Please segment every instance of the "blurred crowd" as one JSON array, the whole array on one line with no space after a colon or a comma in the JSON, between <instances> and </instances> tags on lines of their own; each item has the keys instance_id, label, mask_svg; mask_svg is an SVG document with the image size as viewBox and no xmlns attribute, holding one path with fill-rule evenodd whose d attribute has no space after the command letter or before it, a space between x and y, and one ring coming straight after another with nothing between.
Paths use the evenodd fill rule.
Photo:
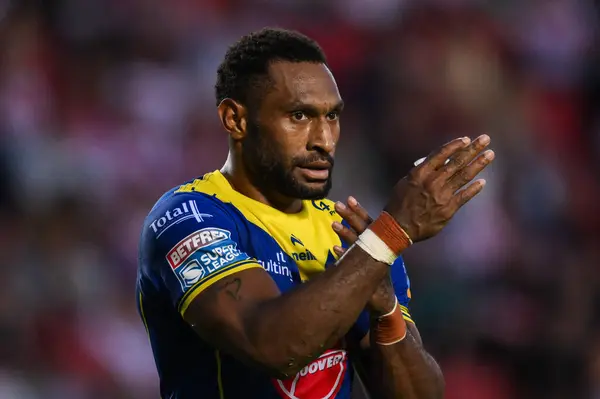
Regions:
<instances>
[{"instance_id":1,"label":"blurred crowd","mask_svg":"<svg viewBox=\"0 0 600 399\"><path fill-rule=\"evenodd\" d=\"M324 47L348 108L342 118L342 139L337 158L332 200L354 195L375 215L383 206L392 185L409 170L413 162L453 137L489 133L497 157L486 173L487 189L462 210L440 236L411 248L406 255L413 296L411 310L428 348L441 363L447 381L447 399L599 399L600 395L600 48L598 4L592 0L369 0L0 0L0 255L0 399L141 399L158 397L156 370L144 328L135 310L134 291L138 238L144 216L164 190L223 165L228 143L216 116L213 91L216 70L228 45L247 32L266 26L294 27L317 40Z\"/></svg>"}]
</instances>

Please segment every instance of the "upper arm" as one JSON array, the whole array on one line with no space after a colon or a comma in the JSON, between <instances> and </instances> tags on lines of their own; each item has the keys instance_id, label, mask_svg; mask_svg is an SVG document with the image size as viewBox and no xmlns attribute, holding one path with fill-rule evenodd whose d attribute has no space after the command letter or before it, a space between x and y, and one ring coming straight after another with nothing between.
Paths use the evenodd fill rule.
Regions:
<instances>
[{"instance_id":1,"label":"upper arm","mask_svg":"<svg viewBox=\"0 0 600 399\"><path fill-rule=\"evenodd\" d=\"M263 303L280 295L279 290L273 280L263 268L253 268L234 273L220 280L204 290L192 300L183 315L185 319L203 339L215 347L233 355L239 359L257 367L265 366L261 363L262 355L251 340L247 321L255 312L259 304Z\"/></svg>"},{"instance_id":2,"label":"upper arm","mask_svg":"<svg viewBox=\"0 0 600 399\"><path fill-rule=\"evenodd\" d=\"M256 260L248 255L242 245L236 223L224 209L208 200L195 200L195 213L203 216L199 218L182 218L166 230L154 234L153 249L154 271L159 274L169 294L172 304L182 316L198 333L203 339L216 347L239 353L241 357L249 355L250 350L245 339L243 318L247 310L261 302L279 295L279 291L274 281ZM190 195L181 195L173 198L150 215L158 218L170 209L173 216L173 209L189 201ZM149 218L149 224L154 220Z\"/></svg>"}]
</instances>

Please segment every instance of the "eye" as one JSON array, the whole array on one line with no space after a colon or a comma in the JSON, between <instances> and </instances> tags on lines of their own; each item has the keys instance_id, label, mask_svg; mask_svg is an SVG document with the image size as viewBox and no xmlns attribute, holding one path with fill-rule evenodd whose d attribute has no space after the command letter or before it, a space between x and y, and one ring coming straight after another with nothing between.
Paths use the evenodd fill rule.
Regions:
<instances>
[{"instance_id":1,"label":"eye","mask_svg":"<svg viewBox=\"0 0 600 399\"><path fill-rule=\"evenodd\" d=\"M293 119L297 121L302 121L306 119L307 119L307 117L305 113L301 111L296 111L291 114L292 119Z\"/></svg>"},{"instance_id":2,"label":"eye","mask_svg":"<svg viewBox=\"0 0 600 399\"><path fill-rule=\"evenodd\" d=\"M339 112L335 111L327 114L327 119L331 121L333 121L339 119Z\"/></svg>"}]
</instances>

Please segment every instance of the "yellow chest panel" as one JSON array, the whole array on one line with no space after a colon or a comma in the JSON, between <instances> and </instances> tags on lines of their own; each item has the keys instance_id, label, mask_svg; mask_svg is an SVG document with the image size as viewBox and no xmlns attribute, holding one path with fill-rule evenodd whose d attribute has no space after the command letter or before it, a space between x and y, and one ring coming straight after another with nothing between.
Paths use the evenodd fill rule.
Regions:
<instances>
[{"instance_id":1,"label":"yellow chest panel","mask_svg":"<svg viewBox=\"0 0 600 399\"><path fill-rule=\"evenodd\" d=\"M297 264L303 282L324 271L328 259L335 255L332 249L334 245L341 245L340 240L331 227L332 222L342 220L335 211L333 202L329 200L304 201L302 211L295 214L287 214L243 195L234 190L226 179L220 172L216 171L179 188L176 192L198 192L216 196L220 200L225 203L229 203L239 210L248 221L263 230L277 242L282 250L288 254Z\"/></svg>"}]
</instances>

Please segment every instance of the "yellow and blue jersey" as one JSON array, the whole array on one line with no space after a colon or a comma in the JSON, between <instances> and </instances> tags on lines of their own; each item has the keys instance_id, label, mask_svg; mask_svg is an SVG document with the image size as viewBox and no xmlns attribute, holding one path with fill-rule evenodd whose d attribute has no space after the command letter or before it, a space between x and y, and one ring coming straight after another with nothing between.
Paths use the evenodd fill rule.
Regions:
<instances>
[{"instance_id":1,"label":"yellow and blue jersey","mask_svg":"<svg viewBox=\"0 0 600 399\"><path fill-rule=\"evenodd\" d=\"M193 181L170 190L155 205L146 219L140 241L137 292L138 309L149 336L160 379L161 394L164 399L285 398L310 399L332 398L349 399L354 372L343 344L328 350L289 380L275 380L248 367L202 340L184 320L182 316L194 298L211 285L232 274L250 268L262 268L268 272L283 293L321 273L337 261L332 247L339 245L346 247L331 228L332 221L342 221L335 211L333 202L326 200L304 201L302 211L295 214L287 214L238 193L218 170ZM398 298L408 320L409 282L403 262L400 257L392 269L392 277ZM361 339L369 330L369 316L364 311L350 332L354 339Z\"/></svg>"}]
</instances>

